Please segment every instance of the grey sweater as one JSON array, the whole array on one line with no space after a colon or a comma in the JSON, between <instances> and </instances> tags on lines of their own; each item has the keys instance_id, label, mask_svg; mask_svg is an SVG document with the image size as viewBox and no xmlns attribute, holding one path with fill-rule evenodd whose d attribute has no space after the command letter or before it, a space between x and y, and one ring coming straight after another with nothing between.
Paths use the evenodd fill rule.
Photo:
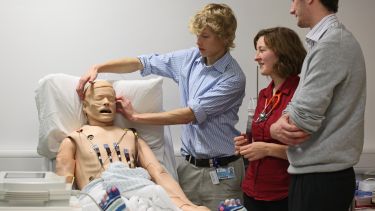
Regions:
<instances>
[{"instance_id":1,"label":"grey sweater","mask_svg":"<svg viewBox=\"0 0 375 211\"><path fill-rule=\"evenodd\" d=\"M304 61L300 77L300 82L292 100L285 111L296 124L300 128L312 134L311 137L299 146L301 150L295 147L290 147L288 151L288 157L290 162L289 173L296 174L319 172L329 172L341 170L354 166L358 161L363 148L364 134L364 115L366 100L366 74L364 58L361 48L359 44L351 33L341 24L336 24L328 29L308 53Z\"/></svg>"}]
</instances>

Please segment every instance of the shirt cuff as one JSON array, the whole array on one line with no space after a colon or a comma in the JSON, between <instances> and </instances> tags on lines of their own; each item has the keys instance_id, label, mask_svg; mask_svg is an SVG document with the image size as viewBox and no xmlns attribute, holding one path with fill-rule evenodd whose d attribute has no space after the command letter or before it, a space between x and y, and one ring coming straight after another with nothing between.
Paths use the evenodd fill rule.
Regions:
<instances>
[{"instance_id":1,"label":"shirt cuff","mask_svg":"<svg viewBox=\"0 0 375 211\"><path fill-rule=\"evenodd\" d=\"M197 123L200 124L206 120L207 119L207 115L203 108L198 103L194 101L189 101L188 104L189 107L193 110L195 117Z\"/></svg>"},{"instance_id":2,"label":"shirt cuff","mask_svg":"<svg viewBox=\"0 0 375 211\"><path fill-rule=\"evenodd\" d=\"M151 74L151 66L148 59L149 56L145 55L140 55L142 56L138 56L139 61L141 62L143 66L143 70L140 70L140 72L141 76L146 76Z\"/></svg>"}]
</instances>

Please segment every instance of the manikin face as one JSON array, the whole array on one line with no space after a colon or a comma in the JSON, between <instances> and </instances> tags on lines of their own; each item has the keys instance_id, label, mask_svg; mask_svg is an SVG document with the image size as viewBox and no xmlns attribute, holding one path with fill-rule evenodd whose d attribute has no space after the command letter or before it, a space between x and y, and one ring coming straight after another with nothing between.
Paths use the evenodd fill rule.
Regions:
<instances>
[{"instance_id":1,"label":"manikin face","mask_svg":"<svg viewBox=\"0 0 375 211\"><path fill-rule=\"evenodd\" d=\"M258 64L260 68L260 72L262 75L269 76L272 78L276 76L276 74L274 71L274 66L275 64L278 60L278 58L274 52L266 46L264 39L264 36L262 36L258 39L256 49L256 54L254 59Z\"/></svg>"},{"instance_id":2,"label":"manikin face","mask_svg":"<svg viewBox=\"0 0 375 211\"><path fill-rule=\"evenodd\" d=\"M108 126L113 125L113 121L115 116L116 110L116 99L115 92L112 86L109 82L105 81L97 81L88 87L84 98L83 107L83 111L86 113L89 125L102 126Z\"/></svg>"},{"instance_id":3,"label":"manikin face","mask_svg":"<svg viewBox=\"0 0 375 211\"><path fill-rule=\"evenodd\" d=\"M207 65L211 65L213 64L224 55L226 51L225 42L224 40L220 38L209 28L205 28L198 36L197 34L197 41L196 43L200 51L201 56L206 58Z\"/></svg>"}]
</instances>

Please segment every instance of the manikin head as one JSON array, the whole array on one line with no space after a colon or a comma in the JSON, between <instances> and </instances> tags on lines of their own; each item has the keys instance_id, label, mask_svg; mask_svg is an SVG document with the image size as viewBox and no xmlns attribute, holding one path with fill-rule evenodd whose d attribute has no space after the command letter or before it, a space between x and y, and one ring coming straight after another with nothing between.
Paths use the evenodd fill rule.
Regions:
<instances>
[{"instance_id":1,"label":"manikin head","mask_svg":"<svg viewBox=\"0 0 375 211\"><path fill-rule=\"evenodd\" d=\"M83 106L83 110L86 115L89 125L98 126L109 126L113 125L114 118L116 113L116 96L112 84L107 81L97 80L93 83L88 85L84 92Z\"/></svg>"}]
</instances>

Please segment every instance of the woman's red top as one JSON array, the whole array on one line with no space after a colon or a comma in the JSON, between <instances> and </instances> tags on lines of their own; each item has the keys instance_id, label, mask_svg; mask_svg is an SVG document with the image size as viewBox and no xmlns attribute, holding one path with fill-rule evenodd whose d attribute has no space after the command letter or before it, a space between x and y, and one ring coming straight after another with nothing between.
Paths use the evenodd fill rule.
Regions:
<instances>
[{"instance_id":1,"label":"woman's red top","mask_svg":"<svg viewBox=\"0 0 375 211\"><path fill-rule=\"evenodd\" d=\"M270 201L285 199L288 195L289 175L287 171L289 164L288 160L272 157L265 157L265 158L249 162L245 177L242 183L243 192L247 195L257 200ZM299 76L289 76L283 83L275 94L281 93L280 100L274 109L265 121L257 122L257 120L260 114L264 110L266 103L266 98L268 102L272 98L274 83L272 81L267 88L261 90L258 97L257 105L252 123L252 129L251 134L255 142L256 141L260 141L264 142L282 144L282 143L270 137L270 126L279 119L287 105L290 101L298 85L299 80ZM272 107L272 104L267 107L266 112Z\"/></svg>"}]
</instances>

